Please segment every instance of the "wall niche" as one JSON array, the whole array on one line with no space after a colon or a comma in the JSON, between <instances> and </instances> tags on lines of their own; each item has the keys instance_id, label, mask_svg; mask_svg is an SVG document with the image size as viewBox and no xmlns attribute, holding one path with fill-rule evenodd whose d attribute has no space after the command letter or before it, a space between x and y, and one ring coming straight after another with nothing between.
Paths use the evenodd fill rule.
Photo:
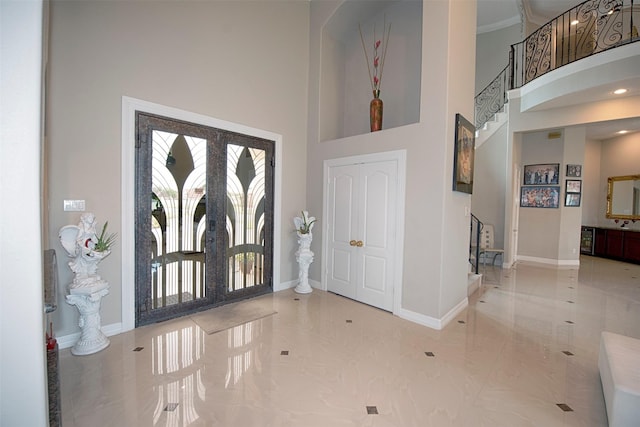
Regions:
<instances>
[{"instance_id":1,"label":"wall niche","mask_svg":"<svg viewBox=\"0 0 640 427\"><path fill-rule=\"evenodd\" d=\"M376 38L381 40L385 20L391 25L389 42L382 77L380 97L384 103L383 130L419 122L420 108L422 48L422 2L414 0L371 1L364 0L349 0L342 3L322 29L320 84L320 141L333 140L356 135L370 133L369 114L369 104L373 96L367 65L358 28L360 24L370 62L373 61L374 25Z\"/></svg>"}]
</instances>

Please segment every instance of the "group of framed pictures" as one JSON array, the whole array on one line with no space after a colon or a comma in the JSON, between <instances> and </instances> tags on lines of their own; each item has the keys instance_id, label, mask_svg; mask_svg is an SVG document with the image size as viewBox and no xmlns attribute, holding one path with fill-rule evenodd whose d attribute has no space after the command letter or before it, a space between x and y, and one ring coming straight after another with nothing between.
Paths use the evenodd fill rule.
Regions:
<instances>
[{"instance_id":1,"label":"group of framed pictures","mask_svg":"<svg viewBox=\"0 0 640 427\"><path fill-rule=\"evenodd\" d=\"M520 207L548 208L559 208L560 193L561 193L559 184L560 180L560 164L535 164L525 166L523 184L521 188L521 192ZM581 179L565 179L565 193L564 206L569 207L579 207L581 202ZM582 165L566 165L566 178L580 178Z\"/></svg>"}]
</instances>

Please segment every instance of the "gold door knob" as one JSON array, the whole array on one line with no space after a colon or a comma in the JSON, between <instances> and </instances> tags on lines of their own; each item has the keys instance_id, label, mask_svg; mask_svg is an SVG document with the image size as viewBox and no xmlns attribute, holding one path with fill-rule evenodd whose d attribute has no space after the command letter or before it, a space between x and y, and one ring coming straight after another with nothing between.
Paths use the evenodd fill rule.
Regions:
<instances>
[{"instance_id":1,"label":"gold door knob","mask_svg":"<svg viewBox=\"0 0 640 427\"><path fill-rule=\"evenodd\" d=\"M356 244L357 247L361 247L363 246L363 242L361 241L357 241Z\"/></svg>"},{"instance_id":2,"label":"gold door knob","mask_svg":"<svg viewBox=\"0 0 640 427\"><path fill-rule=\"evenodd\" d=\"M349 242L350 246L355 246L357 245L357 241L356 240L352 240Z\"/></svg>"}]
</instances>

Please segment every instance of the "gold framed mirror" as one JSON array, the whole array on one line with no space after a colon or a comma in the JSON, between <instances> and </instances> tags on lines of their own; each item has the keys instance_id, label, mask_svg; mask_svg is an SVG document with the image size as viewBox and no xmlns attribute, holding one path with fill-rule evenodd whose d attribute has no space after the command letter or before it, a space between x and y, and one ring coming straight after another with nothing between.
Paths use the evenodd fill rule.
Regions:
<instances>
[{"instance_id":1,"label":"gold framed mirror","mask_svg":"<svg viewBox=\"0 0 640 427\"><path fill-rule=\"evenodd\" d=\"M606 217L612 219L625 219L640 220L640 175L628 175L624 176L616 176L608 178L607 196L607 204Z\"/></svg>"}]
</instances>

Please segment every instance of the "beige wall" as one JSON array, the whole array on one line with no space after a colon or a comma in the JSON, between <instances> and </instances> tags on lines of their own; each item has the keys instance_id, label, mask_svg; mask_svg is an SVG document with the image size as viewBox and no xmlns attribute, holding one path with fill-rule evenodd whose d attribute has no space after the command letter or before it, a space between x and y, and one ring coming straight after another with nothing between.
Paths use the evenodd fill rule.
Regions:
<instances>
[{"instance_id":1,"label":"beige wall","mask_svg":"<svg viewBox=\"0 0 640 427\"><path fill-rule=\"evenodd\" d=\"M600 178L601 174L600 169L601 152L602 144L600 140L585 140L585 159L583 167L582 215L582 225L597 225L600 216L605 214L600 212Z\"/></svg>"},{"instance_id":2,"label":"beige wall","mask_svg":"<svg viewBox=\"0 0 640 427\"><path fill-rule=\"evenodd\" d=\"M499 30L478 34L476 40L476 58L475 65L476 69L475 78L475 95L479 93L498 76L499 73L508 65L511 45L522 41L521 24L516 24Z\"/></svg>"},{"instance_id":3,"label":"beige wall","mask_svg":"<svg viewBox=\"0 0 640 427\"><path fill-rule=\"evenodd\" d=\"M401 315L413 316L416 321L439 320L457 305L466 301L468 264L467 260L469 236L468 231L469 218L464 211L470 207L470 196L452 191L454 121L456 111L469 118L473 118L473 74L475 54L475 10L468 2L446 1L430 3L423 11L422 62L419 123L322 142L319 119L320 93L330 89L321 88L320 84L326 84L332 79L325 79L321 72L322 27L338 8L338 2L311 2L310 77L309 104L308 205L313 213L323 212L323 160L368 153L407 149L405 233ZM321 277L320 270L322 252L318 242L314 241L313 249L316 255L311 274L318 281ZM321 217L318 225L317 236L322 232L324 225ZM394 77L387 75L385 85ZM361 109L368 111L368 102ZM456 52L461 54L451 55L447 52ZM394 27L403 24L393 22Z\"/></svg>"},{"instance_id":4,"label":"beige wall","mask_svg":"<svg viewBox=\"0 0 640 427\"><path fill-rule=\"evenodd\" d=\"M634 133L605 140L601 142L600 173L599 177L598 200L598 211L590 216L596 218L596 222L590 225L617 227L621 224L617 224L612 220L606 218L606 210L607 178L611 176L620 176L625 175L640 174L640 133ZM640 223L638 220L635 224L630 223L628 228L638 230L640 230Z\"/></svg>"},{"instance_id":5,"label":"beige wall","mask_svg":"<svg viewBox=\"0 0 640 427\"><path fill-rule=\"evenodd\" d=\"M507 187L507 152L507 136L508 126L503 126L475 150L474 189L472 199L472 212L482 223L494 225L495 233L494 240L496 248L504 248L505 194Z\"/></svg>"},{"instance_id":6,"label":"beige wall","mask_svg":"<svg viewBox=\"0 0 640 427\"><path fill-rule=\"evenodd\" d=\"M582 207L564 207L565 192L566 164L584 164L585 138L585 129L582 125L563 129L561 138L555 139L548 139L548 131L530 133L522 136L522 150L520 160L522 166L536 164L559 163L559 208L541 208L521 207L519 211L518 238L518 255L521 259L563 265L577 265L579 257L579 240L582 212Z\"/></svg>"},{"instance_id":7,"label":"beige wall","mask_svg":"<svg viewBox=\"0 0 640 427\"><path fill-rule=\"evenodd\" d=\"M309 3L292 1L246 2L109 2L53 1L51 5L51 39L47 125L51 156L49 173L51 241L58 252L61 285L69 283L72 277L57 238L59 227L78 223L79 213L62 211L63 199L85 199L87 211L95 213L100 224L108 220L113 231L121 230L121 97L126 96L268 131L282 135L282 234L275 237L281 240L281 281L286 282L297 277L292 219L305 205L309 7ZM121 248L116 244L115 251L100 265L100 274L111 283L111 293L103 299L102 325L118 324L121 320ZM77 309L64 303L64 285L58 298L61 303L54 322L58 336L77 331ZM120 240L134 237L119 235Z\"/></svg>"},{"instance_id":8,"label":"beige wall","mask_svg":"<svg viewBox=\"0 0 640 427\"><path fill-rule=\"evenodd\" d=\"M560 230L561 209L521 207L519 218L518 256L553 260L558 259L558 238ZM547 139L547 131L523 135L521 161L523 168L527 165L553 163L559 163L562 171L563 144L563 139ZM562 190L559 198L562 205Z\"/></svg>"}]
</instances>

